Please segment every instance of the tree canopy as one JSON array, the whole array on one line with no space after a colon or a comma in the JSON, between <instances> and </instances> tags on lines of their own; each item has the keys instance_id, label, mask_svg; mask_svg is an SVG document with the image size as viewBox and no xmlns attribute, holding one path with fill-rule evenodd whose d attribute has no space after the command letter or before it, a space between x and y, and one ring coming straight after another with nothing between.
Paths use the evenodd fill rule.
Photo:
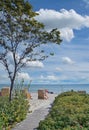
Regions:
<instances>
[{"instance_id":1,"label":"tree canopy","mask_svg":"<svg viewBox=\"0 0 89 130\"><path fill-rule=\"evenodd\" d=\"M46 44L50 44L54 43L59 45L60 44L62 40L60 38L60 32L56 29L54 29L49 32L45 31L45 26L41 23L36 20L35 21L35 16L38 15L40 15L35 12L34 13L32 6L28 1L24 0L0 0L0 61L4 66L9 76L10 82L11 82L10 91L10 97L11 99L11 94L14 84L15 79L18 72L22 67L26 66L26 63L30 61L43 60L45 60L48 56L49 55L45 53L45 50L41 48L41 46ZM48 54L52 55L54 54L51 52Z\"/></svg>"}]
</instances>

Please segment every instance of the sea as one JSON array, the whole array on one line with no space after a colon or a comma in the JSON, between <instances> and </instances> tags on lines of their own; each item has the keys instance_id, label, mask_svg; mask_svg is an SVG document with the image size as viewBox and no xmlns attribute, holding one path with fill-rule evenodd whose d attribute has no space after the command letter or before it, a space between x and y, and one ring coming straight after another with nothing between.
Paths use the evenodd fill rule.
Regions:
<instances>
[{"instance_id":1,"label":"sea","mask_svg":"<svg viewBox=\"0 0 89 130\"><path fill-rule=\"evenodd\" d=\"M40 89L46 89L50 92L57 93L58 94L64 92L73 90L76 91L86 91L86 93L89 93L89 84L30 84L29 91L30 92L36 92ZM0 89L4 87L8 87L10 85L8 84L0 84ZM27 87L29 86L25 84L24 86Z\"/></svg>"}]
</instances>

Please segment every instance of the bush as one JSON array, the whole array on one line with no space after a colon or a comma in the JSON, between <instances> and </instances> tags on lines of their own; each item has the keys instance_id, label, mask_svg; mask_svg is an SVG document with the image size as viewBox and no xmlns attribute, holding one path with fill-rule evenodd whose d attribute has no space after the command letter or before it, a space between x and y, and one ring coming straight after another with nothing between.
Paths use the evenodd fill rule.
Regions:
<instances>
[{"instance_id":1,"label":"bush","mask_svg":"<svg viewBox=\"0 0 89 130\"><path fill-rule=\"evenodd\" d=\"M14 99L10 102L9 103L9 98L7 97L0 97L0 129L6 128L7 130L8 126L11 126L18 122L19 122L26 118L26 117L28 110L29 107L28 102L20 93L17 97L13 98Z\"/></svg>"},{"instance_id":2,"label":"bush","mask_svg":"<svg viewBox=\"0 0 89 130\"><path fill-rule=\"evenodd\" d=\"M73 91L71 92L65 92L61 94L56 98L54 102L51 110L50 111L50 112L44 121L42 121L39 123L39 127L36 129L41 130L81 130L79 129L85 130L89 130L89 95L87 94L80 94L77 92L73 92Z\"/></svg>"}]
</instances>

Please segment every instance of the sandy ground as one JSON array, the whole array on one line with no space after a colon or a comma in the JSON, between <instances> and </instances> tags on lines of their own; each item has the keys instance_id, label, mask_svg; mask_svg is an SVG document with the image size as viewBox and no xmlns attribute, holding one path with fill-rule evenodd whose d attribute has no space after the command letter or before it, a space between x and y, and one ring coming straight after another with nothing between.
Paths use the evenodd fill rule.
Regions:
<instances>
[{"instance_id":1,"label":"sandy ground","mask_svg":"<svg viewBox=\"0 0 89 130\"><path fill-rule=\"evenodd\" d=\"M48 99L46 100L47 99L41 100L43 99L38 99L38 97L37 93L31 93L32 99L29 100L30 106L29 111L31 111L31 113L28 113L27 118L23 121L21 123L17 124L15 128L11 129L14 130L36 130L36 129L39 124L39 122L45 118L49 112L50 108L51 108L51 104L52 104L54 100L57 95L58 94L48 94Z\"/></svg>"},{"instance_id":2,"label":"sandy ground","mask_svg":"<svg viewBox=\"0 0 89 130\"><path fill-rule=\"evenodd\" d=\"M48 94L48 99L43 99L45 100L39 99L38 100L38 96L37 93L31 93L32 99L28 102L30 103L30 107L29 111L35 112L33 111L41 108L44 107L44 108L50 105L53 101L57 95L58 94Z\"/></svg>"}]
</instances>

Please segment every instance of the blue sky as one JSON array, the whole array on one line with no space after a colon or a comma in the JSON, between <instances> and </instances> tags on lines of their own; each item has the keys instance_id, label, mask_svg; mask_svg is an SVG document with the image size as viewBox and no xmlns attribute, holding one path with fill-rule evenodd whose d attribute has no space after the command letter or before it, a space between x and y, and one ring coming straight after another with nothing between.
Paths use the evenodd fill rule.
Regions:
<instances>
[{"instance_id":1,"label":"blue sky","mask_svg":"<svg viewBox=\"0 0 89 130\"><path fill-rule=\"evenodd\" d=\"M44 0L29 0L33 7L33 10L39 13L39 16L36 17L37 20L45 24L45 28L48 32L49 31L54 28L58 28L58 30L60 30L63 41L60 46L54 46L54 45L49 48L51 50L56 54L42 62L36 61L38 62L33 62L30 64L30 68L23 69L21 73L19 75L20 78L24 78L26 82L30 83L29 82L31 78L32 79L32 83L47 83L56 84L54 83L61 84L74 84L89 83L89 0L74 0L76 1L70 0L50 0L52 1ZM3 83L2 79L5 78L7 83L8 81L7 76L4 71L2 66L0 72L1 73L3 72L3 77L1 74L0 79L0 82Z\"/></svg>"}]
</instances>

